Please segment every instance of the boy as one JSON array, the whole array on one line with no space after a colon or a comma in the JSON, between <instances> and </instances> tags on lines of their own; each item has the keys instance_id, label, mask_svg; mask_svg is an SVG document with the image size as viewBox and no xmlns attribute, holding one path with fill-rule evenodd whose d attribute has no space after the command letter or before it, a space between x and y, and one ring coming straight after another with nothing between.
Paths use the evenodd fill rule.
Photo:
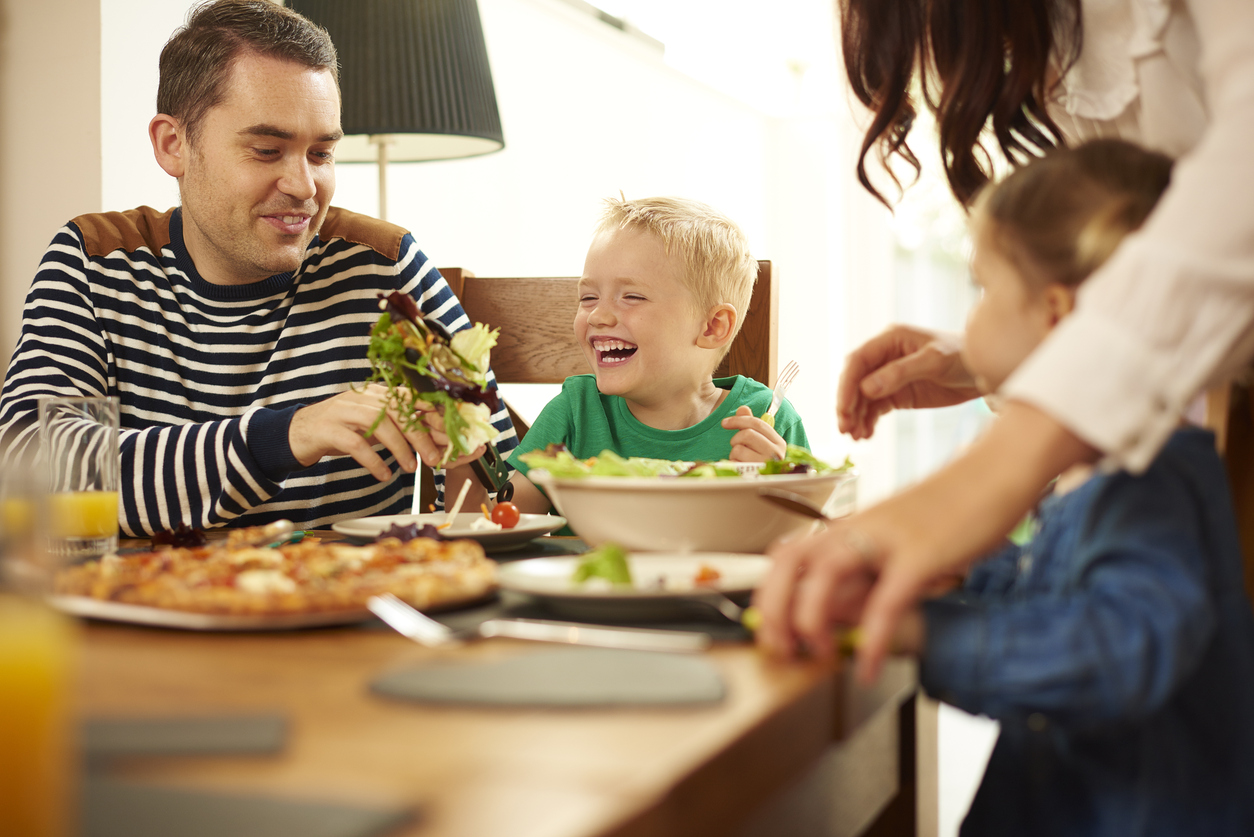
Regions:
<instances>
[{"instance_id":1,"label":"boy","mask_svg":"<svg viewBox=\"0 0 1254 837\"><path fill-rule=\"evenodd\" d=\"M572 376L543 411L507 462L517 470L513 503L523 512L542 513L552 508L547 498L526 476L529 469L519 455L560 442L577 458L588 458L609 449L621 455L663 459L763 461L784 456L787 444L808 445L800 419L786 400L779 409L773 428L758 417L770 406L771 389L742 376L714 380L713 373L741 328L758 270L743 233L731 220L702 203L674 198L651 198L632 201L609 199L584 263L574 333L595 374Z\"/></svg>"}]
</instances>

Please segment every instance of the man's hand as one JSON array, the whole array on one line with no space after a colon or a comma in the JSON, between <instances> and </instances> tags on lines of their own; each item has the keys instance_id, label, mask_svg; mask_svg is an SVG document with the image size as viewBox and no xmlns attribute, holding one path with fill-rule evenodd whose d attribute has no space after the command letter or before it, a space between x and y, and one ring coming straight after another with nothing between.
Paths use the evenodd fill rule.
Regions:
<instances>
[{"instance_id":1,"label":"man's hand","mask_svg":"<svg viewBox=\"0 0 1254 837\"><path fill-rule=\"evenodd\" d=\"M750 407L741 404L734 416L721 420L724 428L738 430L731 440L730 460L748 462L763 462L773 459L782 459L787 451L787 443L774 428L761 419L754 416Z\"/></svg>"},{"instance_id":2,"label":"man's hand","mask_svg":"<svg viewBox=\"0 0 1254 837\"><path fill-rule=\"evenodd\" d=\"M951 406L982 395L961 357L961 337L897 324L876 336L848 356L838 387L837 412L839 430L856 439L871 438L878 417L892 410Z\"/></svg>"},{"instance_id":3,"label":"man's hand","mask_svg":"<svg viewBox=\"0 0 1254 837\"><path fill-rule=\"evenodd\" d=\"M353 389L300 409L294 414L289 430L289 444L296 459L304 466L311 466L325 456L350 455L381 482L393 478L389 468L373 447L380 443L391 452L406 472L416 471L419 457L430 466L438 467L448 444L440 417L434 409L423 414L423 423L430 431L403 431L403 421L390 409L370 438L366 435L387 403L387 389L379 384L370 384L361 390ZM445 464L445 468L456 468L467 464L482 455L483 447L474 452Z\"/></svg>"}]
</instances>

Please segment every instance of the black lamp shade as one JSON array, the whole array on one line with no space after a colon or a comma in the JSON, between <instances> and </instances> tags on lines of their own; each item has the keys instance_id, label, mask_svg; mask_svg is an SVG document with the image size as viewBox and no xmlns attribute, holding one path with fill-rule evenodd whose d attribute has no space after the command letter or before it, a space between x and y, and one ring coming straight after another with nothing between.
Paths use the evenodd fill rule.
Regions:
<instances>
[{"instance_id":1,"label":"black lamp shade","mask_svg":"<svg viewBox=\"0 0 1254 837\"><path fill-rule=\"evenodd\" d=\"M378 150L365 135L393 135L387 154L391 161L438 160L490 153L504 147L503 133L476 0L287 0L288 7L327 29L339 53L344 138L335 149L337 162L377 161Z\"/></svg>"}]
</instances>

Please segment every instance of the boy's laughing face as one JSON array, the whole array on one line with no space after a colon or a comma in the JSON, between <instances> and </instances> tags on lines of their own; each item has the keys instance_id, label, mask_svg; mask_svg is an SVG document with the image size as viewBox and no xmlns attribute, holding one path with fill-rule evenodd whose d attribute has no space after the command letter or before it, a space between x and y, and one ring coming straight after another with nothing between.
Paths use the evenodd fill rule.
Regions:
<instances>
[{"instance_id":1,"label":"boy's laughing face","mask_svg":"<svg viewBox=\"0 0 1254 837\"><path fill-rule=\"evenodd\" d=\"M691 395L710 376L711 352L696 345L706 325L692 293L682 281L684 267L680 260L667 254L660 238L649 232L630 227L599 233L589 249L579 287L579 305L574 324L575 336L596 376L599 392L620 396L641 406L652 407Z\"/></svg>"}]
</instances>

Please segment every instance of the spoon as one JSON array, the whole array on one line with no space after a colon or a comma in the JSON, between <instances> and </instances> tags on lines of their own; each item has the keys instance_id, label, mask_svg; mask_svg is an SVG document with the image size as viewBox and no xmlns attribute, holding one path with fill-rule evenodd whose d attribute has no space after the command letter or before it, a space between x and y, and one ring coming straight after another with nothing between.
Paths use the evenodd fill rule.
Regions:
<instances>
[{"instance_id":1,"label":"spoon","mask_svg":"<svg viewBox=\"0 0 1254 837\"><path fill-rule=\"evenodd\" d=\"M829 521L835 519L813 502L798 494L786 490L768 487L759 488L759 496L772 503L792 512L818 520Z\"/></svg>"}]
</instances>

